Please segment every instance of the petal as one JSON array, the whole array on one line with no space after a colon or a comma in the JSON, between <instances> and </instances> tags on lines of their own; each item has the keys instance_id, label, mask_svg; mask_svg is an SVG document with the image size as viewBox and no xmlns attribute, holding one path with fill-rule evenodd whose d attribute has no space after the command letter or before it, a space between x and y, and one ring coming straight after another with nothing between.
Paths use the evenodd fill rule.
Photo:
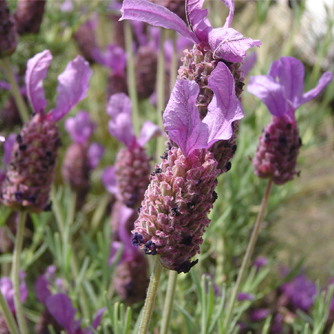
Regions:
<instances>
[{"instance_id":1,"label":"petal","mask_svg":"<svg viewBox=\"0 0 334 334\"><path fill-rule=\"evenodd\" d=\"M235 91L235 84L234 79L229 69L223 62L219 62L215 70L210 74L208 86L214 93L214 97L208 107L208 112L206 116L202 121L207 124L209 129L209 133L208 148L215 142L219 140L228 140L232 135L232 128L231 123L244 117L244 115L241 103L236 96Z\"/></svg>"},{"instance_id":2,"label":"petal","mask_svg":"<svg viewBox=\"0 0 334 334\"><path fill-rule=\"evenodd\" d=\"M276 69L279 83L284 87L286 100L287 98L294 110L296 110L298 106L298 102L301 98L303 94L304 84L304 67L301 61L295 58L291 57L283 57L278 61L277 70ZM273 72L272 68L270 72Z\"/></svg>"},{"instance_id":3,"label":"petal","mask_svg":"<svg viewBox=\"0 0 334 334\"><path fill-rule=\"evenodd\" d=\"M73 141L82 144L88 141L94 130L95 126L95 124L91 121L89 113L86 111L79 111L76 115L75 117L68 118L65 122L65 128L71 137Z\"/></svg>"},{"instance_id":4,"label":"petal","mask_svg":"<svg viewBox=\"0 0 334 334\"><path fill-rule=\"evenodd\" d=\"M118 93L111 96L109 101L107 105L107 114L111 117L108 128L110 134L125 144L128 148L132 148L136 143L136 139L134 135L131 117L131 102L129 98L126 94L122 93Z\"/></svg>"},{"instance_id":5,"label":"petal","mask_svg":"<svg viewBox=\"0 0 334 334\"><path fill-rule=\"evenodd\" d=\"M89 87L89 81L92 71L89 66L89 62L85 61L83 57L77 56L73 61L69 62L64 72L58 76L58 83L57 90L58 94L56 104L56 108L51 111L49 115L52 120L57 121L64 117L75 105L85 98Z\"/></svg>"},{"instance_id":6,"label":"petal","mask_svg":"<svg viewBox=\"0 0 334 334\"><path fill-rule=\"evenodd\" d=\"M42 52L37 54L32 58L28 60L27 67L25 78L25 82L27 91L27 96L30 103L33 109L37 113L43 113L45 108L47 104L44 93L43 82L47 75L48 68L50 65L52 60L52 56L49 50L45 50Z\"/></svg>"},{"instance_id":7,"label":"petal","mask_svg":"<svg viewBox=\"0 0 334 334\"><path fill-rule=\"evenodd\" d=\"M96 330L100 323L103 315L106 310L106 307L103 308L98 310L91 325L95 330Z\"/></svg>"},{"instance_id":8,"label":"petal","mask_svg":"<svg viewBox=\"0 0 334 334\"><path fill-rule=\"evenodd\" d=\"M206 17L208 13L207 9L202 10L204 0L186 0L186 14L187 20L189 24L190 29L194 32L200 41L207 42L208 34L212 29L211 25L209 21Z\"/></svg>"},{"instance_id":9,"label":"petal","mask_svg":"<svg viewBox=\"0 0 334 334\"><path fill-rule=\"evenodd\" d=\"M56 268L53 264L47 268L46 272L38 277L35 284L35 293L37 298L39 302L45 305L46 301L46 299L50 296L51 296L50 286L51 286L50 282L54 277L54 275Z\"/></svg>"},{"instance_id":10,"label":"petal","mask_svg":"<svg viewBox=\"0 0 334 334\"><path fill-rule=\"evenodd\" d=\"M199 87L196 82L182 79L178 79L175 85L163 116L163 124L167 132L168 130L168 136L179 145L184 155L187 156L195 149L203 148L207 147L208 131L207 125L200 120L199 112L196 106L196 100L199 93Z\"/></svg>"},{"instance_id":11,"label":"petal","mask_svg":"<svg viewBox=\"0 0 334 334\"><path fill-rule=\"evenodd\" d=\"M9 277L2 277L0 280L0 289L12 313L13 312L14 313L15 312L14 299L14 292L13 285Z\"/></svg>"},{"instance_id":12,"label":"petal","mask_svg":"<svg viewBox=\"0 0 334 334\"><path fill-rule=\"evenodd\" d=\"M120 209L119 210L119 228L118 233L120 240L124 243L125 247L125 249L130 249L131 251L133 246L132 243L132 235L129 234L126 227L127 223L130 218L134 213L134 209L132 209L125 206L127 205L122 205Z\"/></svg>"},{"instance_id":13,"label":"petal","mask_svg":"<svg viewBox=\"0 0 334 334\"><path fill-rule=\"evenodd\" d=\"M115 167L113 166L109 166L111 167L106 167L102 173L101 179L104 186L107 191L112 194L116 195L118 192L115 175Z\"/></svg>"},{"instance_id":14,"label":"petal","mask_svg":"<svg viewBox=\"0 0 334 334\"><path fill-rule=\"evenodd\" d=\"M95 61L100 64L111 69L116 73L121 73L125 70L126 64L126 54L124 49L116 45L111 44L106 47L106 51L102 52L99 48L94 48L92 51L92 56Z\"/></svg>"},{"instance_id":15,"label":"petal","mask_svg":"<svg viewBox=\"0 0 334 334\"><path fill-rule=\"evenodd\" d=\"M231 28L226 29L224 28L217 28L212 30L209 34L209 43L211 47L214 52L214 57L217 59L223 59L230 62L242 62L246 54L247 50L255 46L260 46L262 43L258 40L252 40L251 38L247 38L237 31Z\"/></svg>"},{"instance_id":16,"label":"petal","mask_svg":"<svg viewBox=\"0 0 334 334\"><path fill-rule=\"evenodd\" d=\"M71 299L65 294L57 294L47 298L46 303L47 308L51 315L55 318L57 322L69 332L68 334L75 334L75 332L78 327L78 323L75 322L76 309L73 307Z\"/></svg>"},{"instance_id":17,"label":"petal","mask_svg":"<svg viewBox=\"0 0 334 334\"><path fill-rule=\"evenodd\" d=\"M96 168L104 154L105 149L104 148L102 145L96 142L92 142L94 143L91 143L88 149L87 156L90 169L92 170Z\"/></svg>"},{"instance_id":18,"label":"petal","mask_svg":"<svg viewBox=\"0 0 334 334\"><path fill-rule=\"evenodd\" d=\"M232 21L233 19L235 6L234 8L234 1L232 0L220 0L223 1L225 5L229 8L229 13L228 17L227 17L224 25L223 28L229 28Z\"/></svg>"},{"instance_id":19,"label":"petal","mask_svg":"<svg viewBox=\"0 0 334 334\"><path fill-rule=\"evenodd\" d=\"M313 89L304 94L298 103L298 106L309 101L319 95L325 88L328 84L330 84L333 78L333 74L330 72L325 72L322 76L318 82L318 85Z\"/></svg>"},{"instance_id":20,"label":"petal","mask_svg":"<svg viewBox=\"0 0 334 334\"><path fill-rule=\"evenodd\" d=\"M244 58L244 62L241 66L240 69L244 72L244 76L247 76L250 71L251 71L255 64L257 60L257 56L256 52L252 52L252 53L246 55L245 60Z\"/></svg>"},{"instance_id":21,"label":"petal","mask_svg":"<svg viewBox=\"0 0 334 334\"><path fill-rule=\"evenodd\" d=\"M139 136L138 143L140 146L144 146L150 139L160 136L165 136L165 132L162 130L161 130L159 126L150 121L147 121L144 123Z\"/></svg>"},{"instance_id":22,"label":"petal","mask_svg":"<svg viewBox=\"0 0 334 334\"><path fill-rule=\"evenodd\" d=\"M123 5L121 10L122 16L120 20L128 19L142 21L152 25L174 30L178 32L183 36L191 40L195 43L198 43L199 41L195 34L189 30L185 23L180 17L169 10L165 7L145 0L124 0Z\"/></svg>"},{"instance_id":23,"label":"petal","mask_svg":"<svg viewBox=\"0 0 334 334\"><path fill-rule=\"evenodd\" d=\"M10 163L12 150L14 145L16 141L17 135L13 133L12 133L7 136L5 141L3 145L4 145L4 161L7 166Z\"/></svg>"},{"instance_id":24,"label":"petal","mask_svg":"<svg viewBox=\"0 0 334 334\"><path fill-rule=\"evenodd\" d=\"M277 117L281 117L286 114L289 110L286 98L285 97L285 91L283 87L275 81L272 77L264 75L258 76L251 76L247 88L248 91L256 96L262 100L262 101L267 107L271 114Z\"/></svg>"}]
</instances>

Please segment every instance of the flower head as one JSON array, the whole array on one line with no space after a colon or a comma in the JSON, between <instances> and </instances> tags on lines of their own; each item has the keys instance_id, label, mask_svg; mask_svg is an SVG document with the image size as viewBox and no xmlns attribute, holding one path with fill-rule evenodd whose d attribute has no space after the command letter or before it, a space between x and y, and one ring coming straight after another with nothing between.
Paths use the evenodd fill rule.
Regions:
<instances>
[{"instance_id":1,"label":"flower head","mask_svg":"<svg viewBox=\"0 0 334 334\"><path fill-rule=\"evenodd\" d=\"M324 73L319 81L318 86L306 93L303 93L304 87L304 66L300 61L292 57L282 57L271 65L267 75L251 77L247 88L249 92L260 98L273 116L271 122L266 126L262 135L260 136L258 148L253 163L255 170L255 174L263 178L272 178L273 182L277 184L283 184L292 179L297 172L296 169L297 159L301 142L299 135L298 126L295 117L295 111L301 104L305 103L319 95L324 88L332 81L332 73L328 72Z\"/></svg>"},{"instance_id":2,"label":"flower head","mask_svg":"<svg viewBox=\"0 0 334 334\"><path fill-rule=\"evenodd\" d=\"M172 29L178 32L183 36L191 40L196 44L208 44L213 53L215 58L223 59L230 62L241 62L246 55L246 51L250 48L261 45L260 41L246 38L240 33L230 27L231 22L234 14L234 5L233 0L222 0L230 11L225 23L224 27L213 29L207 17L207 10L201 9L205 0L186 0L185 3L186 14L188 25L178 16L163 6L144 0L125 0L121 9L122 15L121 20L126 19L143 21L155 26L160 26L167 29Z\"/></svg>"},{"instance_id":3,"label":"flower head","mask_svg":"<svg viewBox=\"0 0 334 334\"><path fill-rule=\"evenodd\" d=\"M134 134L131 118L131 101L125 94L119 93L111 97L107 106L107 112L111 119L109 122L109 133L127 146L119 151L116 160L115 167L108 167L102 175L103 182L106 188L117 195L118 199L129 207L134 208L142 199L146 188L149 182L149 177L151 169L146 151L143 146L152 138L163 134L160 128L150 121L146 121L142 128L138 140Z\"/></svg>"}]
</instances>

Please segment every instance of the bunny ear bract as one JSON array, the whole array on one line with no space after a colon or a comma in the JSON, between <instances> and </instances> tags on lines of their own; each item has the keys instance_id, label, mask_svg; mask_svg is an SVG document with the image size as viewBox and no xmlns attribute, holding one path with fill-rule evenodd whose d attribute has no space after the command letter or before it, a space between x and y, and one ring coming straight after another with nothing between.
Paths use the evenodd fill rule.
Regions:
<instances>
[{"instance_id":1,"label":"bunny ear bract","mask_svg":"<svg viewBox=\"0 0 334 334\"><path fill-rule=\"evenodd\" d=\"M47 104L45 97L43 85L43 80L47 77L47 72L53 58L49 50L44 50L43 52L36 54L33 58L29 59L27 65L27 69L25 79L27 94L28 99L33 109L37 113L44 113L45 108Z\"/></svg>"},{"instance_id":2,"label":"bunny ear bract","mask_svg":"<svg viewBox=\"0 0 334 334\"><path fill-rule=\"evenodd\" d=\"M57 90L58 94L56 104L56 108L50 112L50 118L55 121L57 121L64 117L76 104L86 97L87 92L89 88L89 81L92 71L89 66L89 63L82 58L84 57L78 56L68 64L64 72L58 76L58 83Z\"/></svg>"}]
</instances>

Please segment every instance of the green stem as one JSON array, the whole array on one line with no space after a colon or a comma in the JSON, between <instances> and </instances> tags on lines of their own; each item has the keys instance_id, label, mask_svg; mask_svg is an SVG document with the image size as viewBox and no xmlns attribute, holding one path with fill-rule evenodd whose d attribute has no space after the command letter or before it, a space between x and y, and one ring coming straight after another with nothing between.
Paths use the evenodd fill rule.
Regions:
<instances>
[{"instance_id":1,"label":"green stem","mask_svg":"<svg viewBox=\"0 0 334 334\"><path fill-rule=\"evenodd\" d=\"M134 129L135 134L138 135L140 131L139 113L137 92L136 83L135 69L133 49L133 37L130 22L127 20L124 21L125 39L125 44L127 56L128 57L127 62L127 82L128 86L129 94L132 104L132 122Z\"/></svg>"},{"instance_id":2,"label":"green stem","mask_svg":"<svg viewBox=\"0 0 334 334\"><path fill-rule=\"evenodd\" d=\"M227 311L224 323L224 328L226 332L232 313L233 309L240 287L248 262L253 252L264 216L265 212L268 202L272 186L272 179L269 179L261 205L261 206L250 240L247 247L246 253L243 260L237 279L236 284L233 290L230 302Z\"/></svg>"},{"instance_id":3,"label":"green stem","mask_svg":"<svg viewBox=\"0 0 334 334\"><path fill-rule=\"evenodd\" d=\"M4 68L9 82L11 85L11 92L17 105L20 116L22 121L24 122L28 122L29 120L29 113L25 103L19 90L18 84L17 83L12 72L9 60L8 58L4 58L3 61Z\"/></svg>"},{"instance_id":4,"label":"green stem","mask_svg":"<svg viewBox=\"0 0 334 334\"><path fill-rule=\"evenodd\" d=\"M157 78L157 123L159 127L163 129L163 121L162 116L165 106L165 61L164 46L166 30L161 29L161 33L159 53L158 59ZM165 147L164 143L165 141L165 137L159 136L157 140L157 156L159 156L165 151Z\"/></svg>"},{"instance_id":5,"label":"green stem","mask_svg":"<svg viewBox=\"0 0 334 334\"><path fill-rule=\"evenodd\" d=\"M22 250L23 241L25 224L26 216L26 211L20 211L19 216L19 222L17 230L13 258L13 274L12 272L13 277L14 297L14 301L15 309L20 331L21 334L28 334L27 326L23 312L23 307L21 302L20 283L20 258Z\"/></svg>"},{"instance_id":6,"label":"green stem","mask_svg":"<svg viewBox=\"0 0 334 334\"><path fill-rule=\"evenodd\" d=\"M65 231L66 225L64 217L62 212L61 207L56 194L56 190L54 186L52 186L51 191L51 195L53 204L52 206L56 219L60 233L62 238L64 238L66 234ZM83 315L85 318L89 319L89 314L88 301L85 292L80 285L79 292L79 300ZM73 223L75 210L76 200L76 195L72 191L70 201L68 209L68 216L67 223L68 229ZM71 253L71 269L73 278L76 279L79 275L79 269L76 254L73 250ZM70 236L67 242L71 243L71 239Z\"/></svg>"},{"instance_id":7,"label":"green stem","mask_svg":"<svg viewBox=\"0 0 334 334\"><path fill-rule=\"evenodd\" d=\"M168 330L170 317L173 305L176 286L177 278L177 272L175 271L170 271L169 274L168 284L167 288L166 297L164 304L163 314L161 328L159 334L167 334Z\"/></svg>"},{"instance_id":8,"label":"green stem","mask_svg":"<svg viewBox=\"0 0 334 334\"><path fill-rule=\"evenodd\" d=\"M73 224L76 210L77 195L76 191L71 190L71 195L70 202L68 207L67 216L67 222L70 226L71 225Z\"/></svg>"},{"instance_id":9,"label":"green stem","mask_svg":"<svg viewBox=\"0 0 334 334\"><path fill-rule=\"evenodd\" d=\"M159 256L156 256L156 258L148 289L146 298L142 317L141 322L139 329L138 334L146 334L148 330L151 318L153 312L153 308L155 303L156 296L161 275L163 267L162 266L160 262Z\"/></svg>"},{"instance_id":10,"label":"green stem","mask_svg":"<svg viewBox=\"0 0 334 334\"><path fill-rule=\"evenodd\" d=\"M3 295L0 288L0 306L7 324L11 334L19 334L19 331L16 323L12 313L9 308L8 304Z\"/></svg>"}]
</instances>

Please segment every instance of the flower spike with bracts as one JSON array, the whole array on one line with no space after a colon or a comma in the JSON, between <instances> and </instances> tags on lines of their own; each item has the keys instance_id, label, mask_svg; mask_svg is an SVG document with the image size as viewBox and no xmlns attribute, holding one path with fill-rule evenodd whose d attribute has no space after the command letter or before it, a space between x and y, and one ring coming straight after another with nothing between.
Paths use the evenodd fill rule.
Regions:
<instances>
[{"instance_id":1,"label":"flower spike with bracts","mask_svg":"<svg viewBox=\"0 0 334 334\"><path fill-rule=\"evenodd\" d=\"M33 212L38 212L49 208L48 201L50 188L53 181L56 162L58 154L58 149L61 143L57 122L61 119L80 101L85 97L89 87L88 82L92 72L88 63L80 55L70 62L63 73L59 75L58 79L56 107L48 113L45 112L47 102L44 96L43 81L46 77L48 68L52 60L52 55L48 49L32 57L28 62L25 80L28 99L34 111L34 115L29 122L25 123L21 132L17 135L11 156L10 164L8 168L5 181L2 186L2 202L14 210L21 210L26 209Z\"/></svg>"},{"instance_id":2,"label":"flower spike with bracts","mask_svg":"<svg viewBox=\"0 0 334 334\"><path fill-rule=\"evenodd\" d=\"M199 85L200 89L196 102L201 119L205 117L208 111L208 106L213 98L214 92L208 86L209 78L215 71L219 62L223 62L229 69L234 79L234 88L237 96L241 101L241 95L243 88L244 75L240 67L246 55L247 50L255 46L261 46L260 41L245 37L240 33L230 27L234 13L234 4L233 0L222 0L230 11L224 26L220 28L213 29L207 17L207 9L201 10L205 0L185 0L186 15L189 26L176 15L164 7L144 0L124 0L122 10L122 19L127 19L143 21L153 25L177 31L184 37L194 42L192 50L184 50L183 65L178 70L179 75L178 78L182 78L194 81ZM218 167L222 173L228 171L231 167L230 161L233 157L237 147L236 142L238 127L238 122L236 121L232 124L233 134L229 140L217 141L210 149L218 163Z\"/></svg>"},{"instance_id":3,"label":"flower spike with bracts","mask_svg":"<svg viewBox=\"0 0 334 334\"><path fill-rule=\"evenodd\" d=\"M297 122L295 118L295 112L298 107L319 95L323 90L332 80L333 75L329 72L324 73L320 79L318 85L313 89L303 94L304 86L304 67L301 61L292 57L282 57L271 65L267 75L263 75L251 77L247 89L251 93L260 98L267 107L272 116L272 120L265 128L263 133L260 137L257 151L253 163L256 175L262 178L272 178L274 183L280 185L292 180L296 172L297 159L301 141L299 134Z\"/></svg>"},{"instance_id":4,"label":"flower spike with bracts","mask_svg":"<svg viewBox=\"0 0 334 334\"><path fill-rule=\"evenodd\" d=\"M102 176L102 180L107 190L112 193L116 194L118 200L130 208L136 208L142 200L149 181L151 169L148 157L144 146L151 138L164 134L161 129L150 121L146 121L143 126L138 140L134 134L131 118L131 102L128 96L122 93L118 93L111 97L107 106L107 112L111 119L109 122L109 133L121 142L125 144L126 148L120 149L116 159L115 166L106 168Z\"/></svg>"},{"instance_id":5,"label":"flower spike with bracts","mask_svg":"<svg viewBox=\"0 0 334 334\"><path fill-rule=\"evenodd\" d=\"M233 78L225 63L219 63L216 70L209 79L209 86L216 92L209 106L207 115L202 121L195 103L199 91L199 87L196 82L178 78L170 99L163 116L164 125L171 141L176 143L178 147L172 146L162 157L162 162L156 166L155 171L147 190L136 222L132 241L134 245L144 249L146 254L159 255L161 264L166 268L179 272L188 272L197 261L191 261L192 257L199 253L203 234L210 221L207 216L217 198L215 189L220 171L217 167L217 161L209 150L212 145L219 140L228 140L232 135L232 122L241 119L243 115L242 107L233 89Z\"/></svg>"}]
</instances>

